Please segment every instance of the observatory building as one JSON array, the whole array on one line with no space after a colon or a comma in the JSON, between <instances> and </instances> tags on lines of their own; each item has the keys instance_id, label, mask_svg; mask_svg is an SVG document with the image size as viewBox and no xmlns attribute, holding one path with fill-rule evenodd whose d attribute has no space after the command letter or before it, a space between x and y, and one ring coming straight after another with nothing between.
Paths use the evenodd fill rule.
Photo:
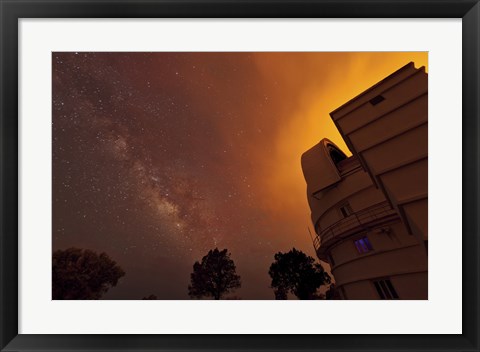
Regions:
<instances>
[{"instance_id":1,"label":"observatory building","mask_svg":"<svg viewBox=\"0 0 480 352\"><path fill-rule=\"evenodd\" d=\"M413 63L409 63L331 113L332 119L353 155L349 157L328 139L324 139L303 154L301 160L303 173L307 184L307 196L315 232L314 245L318 258L329 263L341 298L346 299L428 299L428 90L428 77L424 67L416 69Z\"/></svg>"}]
</instances>

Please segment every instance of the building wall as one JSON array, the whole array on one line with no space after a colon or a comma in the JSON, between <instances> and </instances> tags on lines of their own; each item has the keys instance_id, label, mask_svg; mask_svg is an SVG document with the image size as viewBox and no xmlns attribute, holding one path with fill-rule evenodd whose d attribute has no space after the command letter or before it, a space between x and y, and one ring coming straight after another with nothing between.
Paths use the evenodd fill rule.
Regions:
<instances>
[{"instance_id":1,"label":"building wall","mask_svg":"<svg viewBox=\"0 0 480 352\"><path fill-rule=\"evenodd\" d=\"M427 106L428 102L426 73L422 69L416 70L412 64L404 67L348 103L330 114L353 154L349 159L335 163L329 152L334 144L325 139L302 155L302 167L307 185L307 197L311 210L311 216L318 238L315 244L318 258L329 262L338 289L343 297L349 299L381 299L381 294L401 299L428 299L428 258L425 246L428 230L428 143ZM360 253L354 241L367 237L372 248ZM350 214L342 213L339 208L347 203ZM384 289L389 291L386 295Z\"/></svg>"},{"instance_id":2,"label":"building wall","mask_svg":"<svg viewBox=\"0 0 480 352\"><path fill-rule=\"evenodd\" d=\"M392 275L387 277L395 288L398 295L402 300L423 300L428 298L426 294L428 290L428 278L426 273L422 272L418 273L411 273L403 275ZM346 284L338 288L341 294L343 293L343 299L356 300L378 300L380 297L374 285L373 280L368 279L368 280L359 281Z\"/></svg>"},{"instance_id":3,"label":"building wall","mask_svg":"<svg viewBox=\"0 0 480 352\"><path fill-rule=\"evenodd\" d=\"M321 228L325 228L342 219L343 217L339 209L341 205L348 202L355 212L386 200L381 191L376 188L368 175L363 169L359 169L343 178L341 182L315 196L310 195L309 200L310 206L312 213L312 222L315 224L318 220Z\"/></svg>"},{"instance_id":4,"label":"building wall","mask_svg":"<svg viewBox=\"0 0 480 352\"><path fill-rule=\"evenodd\" d=\"M423 67L417 70L411 62L357 97L330 114L346 143L376 184L384 193L389 202L395 207L410 232L416 236L420 242L428 241L428 80L428 76Z\"/></svg>"},{"instance_id":5,"label":"building wall","mask_svg":"<svg viewBox=\"0 0 480 352\"><path fill-rule=\"evenodd\" d=\"M428 276L427 272L420 272L418 273L414 273L407 275L401 275L395 276L391 278L392 282L396 288L399 295L403 299L410 300L423 299L427 299L424 293L428 292Z\"/></svg>"},{"instance_id":6,"label":"building wall","mask_svg":"<svg viewBox=\"0 0 480 352\"><path fill-rule=\"evenodd\" d=\"M345 170L344 174L339 181L319 191L309 188L307 192L312 210L312 222L318 225L316 231L320 238L320 246L317 251L319 258L329 262L337 287L341 293L349 299L380 299L379 295L372 281L388 278L401 299L427 299L427 290L418 288L418 276L426 278L428 269L424 247L419 245L418 240L409 233L398 215L390 206L381 190L376 187L368 174L360 167L353 166L352 170ZM380 204L391 210L390 216L385 216L381 213L371 217L371 222L360 228L354 226L352 231L342 231L329 234L329 228L335 228L344 222L354 221L366 211L368 216L370 209ZM365 253L359 253L354 241L367 237L373 249ZM338 208L348 202L352 214L345 216ZM326 164L319 162L317 172L323 172ZM310 170L310 177L315 177L315 170ZM409 283L410 275L413 281Z\"/></svg>"},{"instance_id":7,"label":"building wall","mask_svg":"<svg viewBox=\"0 0 480 352\"><path fill-rule=\"evenodd\" d=\"M356 283L366 281L370 284L373 279L386 277L390 278L401 299L427 299L426 281L428 269L427 258L424 253L424 249L413 236L409 235L403 223L397 221L370 231L360 232L345 239L332 246L328 252L332 273L339 288L343 286L349 299L379 299L377 292L373 290L371 295L365 295L364 286ZM374 249L366 253L359 253L355 246L354 241L366 236ZM420 286L425 289L417 289L419 284L417 279L409 283L408 276L416 278L420 275L425 278L425 284ZM403 278L392 280L397 276L401 276ZM356 291L357 287L360 291Z\"/></svg>"}]
</instances>

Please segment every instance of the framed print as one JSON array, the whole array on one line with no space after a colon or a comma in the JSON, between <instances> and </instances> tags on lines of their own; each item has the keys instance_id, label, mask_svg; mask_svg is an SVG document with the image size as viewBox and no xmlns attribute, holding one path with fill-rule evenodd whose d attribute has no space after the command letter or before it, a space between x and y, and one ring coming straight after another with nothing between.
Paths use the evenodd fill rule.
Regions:
<instances>
[{"instance_id":1,"label":"framed print","mask_svg":"<svg viewBox=\"0 0 480 352\"><path fill-rule=\"evenodd\" d=\"M431 350L478 351L478 70L479 6L477 1L327 2L219 2L43 1L19 2L1 1L2 130L1 350L234 350Z\"/></svg>"}]
</instances>

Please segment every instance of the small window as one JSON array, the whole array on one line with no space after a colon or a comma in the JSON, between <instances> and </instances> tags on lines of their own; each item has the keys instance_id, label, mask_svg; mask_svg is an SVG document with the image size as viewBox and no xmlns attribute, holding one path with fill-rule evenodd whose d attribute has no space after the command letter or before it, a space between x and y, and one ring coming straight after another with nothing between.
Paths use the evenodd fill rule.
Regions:
<instances>
[{"instance_id":1,"label":"small window","mask_svg":"<svg viewBox=\"0 0 480 352\"><path fill-rule=\"evenodd\" d=\"M339 208L342 215L345 218L353 214L353 211L349 203L345 203Z\"/></svg>"},{"instance_id":2,"label":"small window","mask_svg":"<svg viewBox=\"0 0 480 352\"><path fill-rule=\"evenodd\" d=\"M373 98L368 102L372 103L370 104L374 106L380 103L386 99L381 95L379 95Z\"/></svg>"},{"instance_id":3,"label":"small window","mask_svg":"<svg viewBox=\"0 0 480 352\"><path fill-rule=\"evenodd\" d=\"M390 300L394 299L398 299L399 297L390 280L388 279L383 279L385 280L381 280L375 281L373 282L378 294L382 300L386 299Z\"/></svg>"},{"instance_id":4,"label":"small window","mask_svg":"<svg viewBox=\"0 0 480 352\"><path fill-rule=\"evenodd\" d=\"M366 253L373 250L373 248L367 237L364 237L354 241L355 245L356 248L359 253Z\"/></svg>"}]
</instances>

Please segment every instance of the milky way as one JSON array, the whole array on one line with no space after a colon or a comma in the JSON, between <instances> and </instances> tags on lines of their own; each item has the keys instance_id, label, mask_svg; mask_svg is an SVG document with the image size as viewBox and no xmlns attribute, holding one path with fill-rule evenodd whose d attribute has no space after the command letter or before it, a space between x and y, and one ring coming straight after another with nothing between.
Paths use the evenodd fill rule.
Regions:
<instances>
[{"instance_id":1,"label":"milky way","mask_svg":"<svg viewBox=\"0 0 480 352\"><path fill-rule=\"evenodd\" d=\"M187 288L193 263L213 248L228 248L242 278L242 288L233 294L243 299L274 299L267 272L275 253L296 247L314 256L307 228L310 224L300 163L300 154L325 136L344 146L327 113L410 60L408 54L289 53L53 53L53 249L77 247L107 252L125 271L127 275L105 295L105 299L138 299L153 294L162 299L188 299ZM338 85L344 79L358 77L359 71L364 79L360 83Z\"/></svg>"}]
</instances>

